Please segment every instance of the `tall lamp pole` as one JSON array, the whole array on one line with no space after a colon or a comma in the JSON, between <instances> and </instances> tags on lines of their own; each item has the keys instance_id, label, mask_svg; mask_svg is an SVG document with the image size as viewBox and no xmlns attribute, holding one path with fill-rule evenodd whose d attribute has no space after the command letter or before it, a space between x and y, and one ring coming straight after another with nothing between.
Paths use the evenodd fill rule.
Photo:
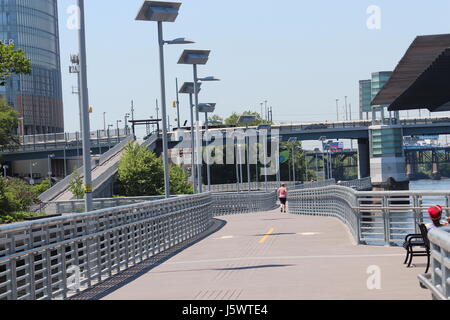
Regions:
<instances>
[{"instance_id":1,"label":"tall lamp pole","mask_svg":"<svg viewBox=\"0 0 450 320\"><path fill-rule=\"evenodd\" d=\"M145 1L142 6L136 18L139 21L153 21L157 22L159 51L160 71L162 114L162 134L164 173L165 189L165 197L170 198L170 182L169 167L168 148L167 123L165 77L164 54L164 44L183 44L194 43L183 38L179 38L171 41L165 41L163 38L163 22L175 22L178 15L181 3L152 1Z\"/></svg>"},{"instance_id":2,"label":"tall lamp pole","mask_svg":"<svg viewBox=\"0 0 450 320\"><path fill-rule=\"evenodd\" d=\"M177 64L184 64L193 65L194 91L195 106L196 110L195 114L196 124L196 146L197 176L198 192L201 193L203 192L202 165L202 157L201 153L202 149L202 142L199 124L200 119L199 118L199 81L201 81L198 76L197 67L199 65L204 65L208 62L210 51L208 50L184 50Z\"/></svg>"}]
</instances>

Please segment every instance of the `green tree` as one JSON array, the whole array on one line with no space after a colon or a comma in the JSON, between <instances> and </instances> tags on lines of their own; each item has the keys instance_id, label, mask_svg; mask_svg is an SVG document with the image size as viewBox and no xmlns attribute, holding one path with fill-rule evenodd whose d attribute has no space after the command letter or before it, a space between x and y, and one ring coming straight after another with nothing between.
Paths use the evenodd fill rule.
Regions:
<instances>
[{"instance_id":1,"label":"green tree","mask_svg":"<svg viewBox=\"0 0 450 320\"><path fill-rule=\"evenodd\" d=\"M174 165L173 165L171 166L170 167L170 178L171 194L174 195L192 194L193 192L193 186L189 183L187 181L189 176L187 172L184 171L182 167Z\"/></svg>"},{"instance_id":2,"label":"green tree","mask_svg":"<svg viewBox=\"0 0 450 320\"><path fill-rule=\"evenodd\" d=\"M14 74L30 74L31 72L30 60L26 58L25 52L20 49L16 50L14 45L8 45L0 43L0 86L4 86L9 78Z\"/></svg>"},{"instance_id":3,"label":"green tree","mask_svg":"<svg viewBox=\"0 0 450 320\"><path fill-rule=\"evenodd\" d=\"M79 175L78 171L75 170L72 174L72 178L69 184L69 189L70 191L76 199L83 199L85 193L83 187L84 183L83 182L83 178Z\"/></svg>"},{"instance_id":4,"label":"green tree","mask_svg":"<svg viewBox=\"0 0 450 320\"><path fill-rule=\"evenodd\" d=\"M0 97L0 149L8 149L13 148L19 145L19 140L17 136L13 134L13 131L18 128L19 121L18 120L18 113L12 108L8 106L6 100Z\"/></svg>"},{"instance_id":5,"label":"green tree","mask_svg":"<svg viewBox=\"0 0 450 320\"><path fill-rule=\"evenodd\" d=\"M141 196L164 195L164 172L162 159L157 157L153 152L142 146L130 143L126 148L119 163L118 178L121 184L125 196ZM188 174L179 166L171 165L169 169L171 188L171 194L187 194L192 193L192 188L187 181Z\"/></svg>"},{"instance_id":6,"label":"green tree","mask_svg":"<svg viewBox=\"0 0 450 320\"><path fill-rule=\"evenodd\" d=\"M234 112L227 118L224 121L225 124L231 126L236 126L240 125L239 120L240 116L246 115L255 116L256 120L254 122L247 124L250 126L257 126L263 124L271 124L271 122L262 119L260 114L256 112L250 111L246 111L241 114Z\"/></svg>"},{"instance_id":7,"label":"green tree","mask_svg":"<svg viewBox=\"0 0 450 320\"><path fill-rule=\"evenodd\" d=\"M7 181L6 192L6 196L9 202L9 207L11 211L19 212L22 211L27 211L32 205L37 203L37 195L29 184L24 181L20 179L11 179Z\"/></svg>"},{"instance_id":8,"label":"green tree","mask_svg":"<svg viewBox=\"0 0 450 320\"><path fill-rule=\"evenodd\" d=\"M0 177L0 216L3 216L8 214L11 210L10 203L6 193L7 193L7 180L2 177Z\"/></svg>"},{"instance_id":9,"label":"green tree","mask_svg":"<svg viewBox=\"0 0 450 320\"><path fill-rule=\"evenodd\" d=\"M45 179L39 184L35 185L31 187L32 190L35 194L40 195L46 191L51 188L50 184L48 180L49 179Z\"/></svg>"}]
</instances>

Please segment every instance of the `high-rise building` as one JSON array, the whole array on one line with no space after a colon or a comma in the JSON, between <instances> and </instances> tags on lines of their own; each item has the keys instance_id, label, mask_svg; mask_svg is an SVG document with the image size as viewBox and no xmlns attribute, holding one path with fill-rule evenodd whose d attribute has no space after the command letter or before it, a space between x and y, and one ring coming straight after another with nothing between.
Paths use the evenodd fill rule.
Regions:
<instances>
[{"instance_id":1,"label":"high-rise building","mask_svg":"<svg viewBox=\"0 0 450 320\"><path fill-rule=\"evenodd\" d=\"M8 80L6 86L0 88L0 93L19 113L21 118L19 130L19 134L37 134L63 132L64 128L60 55L57 0L0 0L0 40L4 43L14 43L16 47L24 50L31 63L32 73L28 75L15 75Z\"/></svg>"},{"instance_id":2,"label":"high-rise building","mask_svg":"<svg viewBox=\"0 0 450 320\"><path fill-rule=\"evenodd\" d=\"M366 120L367 118L369 113L371 113L372 90L371 89L371 80L362 80L360 82L359 80L359 85L360 107L360 119L362 119L362 115L366 113Z\"/></svg>"},{"instance_id":3,"label":"high-rise building","mask_svg":"<svg viewBox=\"0 0 450 320\"><path fill-rule=\"evenodd\" d=\"M373 72L371 79L367 80L363 80L359 81L360 101L360 117L362 120L362 116L365 112L367 120L369 113L370 115L375 108L375 111L381 111L384 115L384 109L388 106L372 106L371 103L373 99L384 86L392 75L392 71Z\"/></svg>"}]
</instances>

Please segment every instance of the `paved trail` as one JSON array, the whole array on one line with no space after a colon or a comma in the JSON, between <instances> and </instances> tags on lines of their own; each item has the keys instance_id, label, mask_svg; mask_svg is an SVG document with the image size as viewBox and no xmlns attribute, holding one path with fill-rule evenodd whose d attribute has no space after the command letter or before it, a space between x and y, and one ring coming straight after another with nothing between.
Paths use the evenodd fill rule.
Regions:
<instances>
[{"instance_id":1,"label":"paved trail","mask_svg":"<svg viewBox=\"0 0 450 320\"><path fill-rule=\"evenodd\" d=\"M347 228L337 219L329 218L296 216L275 211L263 213L220 217L228 223L223 229L184 251L125 286L109 295L104 299L159 299L170 300L179 299L196 300L320 299L431 299L430 293L419 286L417 275L425 271L425 258L417 257L417 267L407 268L402 264L405 256L405 250L401 248L356 246ZM381 290L369 290L367 284L371 275L367 273L370 266L377 266L381 272Z\"/></svg>"}]
</instances>

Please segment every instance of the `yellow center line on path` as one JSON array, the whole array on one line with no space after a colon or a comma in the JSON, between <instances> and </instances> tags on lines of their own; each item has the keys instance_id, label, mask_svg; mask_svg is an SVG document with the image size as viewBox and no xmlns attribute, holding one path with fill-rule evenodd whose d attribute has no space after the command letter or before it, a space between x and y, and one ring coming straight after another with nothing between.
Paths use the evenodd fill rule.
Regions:
<instances>
[{"instance_id":1,"label":"yellow center line on path","mask_svg":"<svg viewBox=\"0 0 450 320\"><path fill-rule=\"evenodd\" d=\"M263 244L274 231L274 228L273 228L269 230L259 242L261 244Z\"/></svg>"}]
</instances>

